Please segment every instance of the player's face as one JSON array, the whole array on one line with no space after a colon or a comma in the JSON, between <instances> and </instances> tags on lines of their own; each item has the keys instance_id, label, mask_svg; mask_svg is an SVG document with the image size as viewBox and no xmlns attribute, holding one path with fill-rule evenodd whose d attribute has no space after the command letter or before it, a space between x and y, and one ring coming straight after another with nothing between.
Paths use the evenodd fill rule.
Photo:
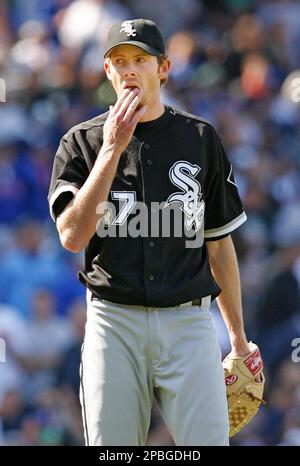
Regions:
<instances>
[{"instance_id":1,"label":"player's face","mask_svg":"<svg viewBox=\"0 0 300 466\"><path fill-rule=\"evenodd\" d=\"M108 79L110 80L119 98L123 81L127 87L138 87L144 95L139 105L150 104L159 99L160 93L160 80L168 75L169 64L168 59L159 67L157 57L150 55L138 47L130 45L121 45L114 48L111 53L109 59L105 61L104 66Z\"/></svg>"}]
</instances>

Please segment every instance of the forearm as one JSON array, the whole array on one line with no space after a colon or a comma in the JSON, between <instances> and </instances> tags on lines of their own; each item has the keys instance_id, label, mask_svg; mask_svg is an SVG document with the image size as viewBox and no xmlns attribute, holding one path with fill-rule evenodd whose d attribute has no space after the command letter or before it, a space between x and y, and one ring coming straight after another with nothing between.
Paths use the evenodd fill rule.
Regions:
<instances>
[{"instance_id":1,"label":"forearm","mask_svg":"<svg viewBox=\"0 0 300 466\"><path fill-rule=\"evenodd\" d=\"M115 105L110 107L109 113L103 128L103 145L89 176L82 187L57 220L57 225L62 245L67 249L73 252L78 252L85 247L96 231L97 223L104 213L103 209L104 205L108 198L112 183L116 173L120 157L130 142L137 124L147 109L147 105L143 105L139 110L138 106L141 101L143 94L138 88L124 88L124 84L122 84L122 91Z\"/></svg>"},{"instance_id":2,"label":"forearm","mask_svg":"<svg viewBox=\"0 0 300 466\"><path fill-rule=\"evenodd\" d=\"M237 259L233 243L230 235L220 240L206 243L208 249L210 266L213 275L216 281L222 290L220 294L217 298L217 302L221 313L228 330L232 347L244 348L246 340L244 329L242 311L241 289L239 272Z\"/></svg>"},{"instance_id":3,"label":"forearm","mask_svg":"<svg viewBox=\"0 0 300 466\"><path fill-rule=\"evenodd\" d=\"M96 231L97 223L103 214L98 208L99 204L106 202L117 168L119 162L120 154L116 153L112 147L103 147L99 154L88 178L82 187L57 220L57 226L62 244L67 249L73 252L77 252L84 248Z\"/></svg>"}]
</instances>

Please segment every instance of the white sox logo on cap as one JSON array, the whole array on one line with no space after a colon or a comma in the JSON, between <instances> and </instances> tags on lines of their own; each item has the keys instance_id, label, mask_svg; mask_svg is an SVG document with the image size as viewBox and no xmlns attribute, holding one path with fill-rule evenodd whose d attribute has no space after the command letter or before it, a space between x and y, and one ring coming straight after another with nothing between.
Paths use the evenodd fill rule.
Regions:
<instances>
[{"instance_id":1,"label":"white sox logo on cap","mask_svg":"<svg viewBox=\"0 0 300 466\"><path fill-rule=\"evenodd\" d=\"M136 31L133 26L133 21L131 20L127 20L123 22L121 26L120 32L124 31L127 35L128 36L136 36Z\"/></svg>"},{"instance_id":2,"label":"white sox logo on cap","mask_svg":"<svg viewBox=\"0 0 300 466\"><path fill-rule=\"evenodd\" d=\"M165 52L164 39L161 32L155 23L151 20L137 19L132 19L130 20L125 20L112 26L108 33L106 47L106 51L103 57L106 57L113 48L122 44L133 45L142 49L151 55L155 56L164 55Z\"/></svg>"}]
</instances>

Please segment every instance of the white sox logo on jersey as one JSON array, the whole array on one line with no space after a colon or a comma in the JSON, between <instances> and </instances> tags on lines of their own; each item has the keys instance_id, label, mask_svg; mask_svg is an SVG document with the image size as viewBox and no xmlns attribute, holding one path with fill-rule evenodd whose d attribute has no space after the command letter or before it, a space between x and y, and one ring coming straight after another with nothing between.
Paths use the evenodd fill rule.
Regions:
<instances>
[{"instance_id":1,"label":"white sox logo on jersey","mask_svg":"<svg viewBox=\"0 0 300 466\"><path fill-rule=\"evenodd\" d=\"M133 26L133 21L131 20L127 20L123 22L121 26L120 32L125 32L127 36L136 36L136 31Z\"/></svg>"},{"instance_id":2,"label":"white sox logo on jersey","mask_svg":"<svg viewBox=\"0 0 300 466\"><path fill-rule=\"evenodd\" d=\"M166 206L174 202L181 202L181 209L185 214L185 226L189 231L195 224L195 231L198 231L202 225L204 216L205 204L203 200L201 201L202 196L200 183L195 178L201 169L198 165L194 164L194 165L186 161L178 161L170 168L169 175L171 182L182 190L181 192L177 192L169 196L166 202Z\"/></svg>"}]
</instances>

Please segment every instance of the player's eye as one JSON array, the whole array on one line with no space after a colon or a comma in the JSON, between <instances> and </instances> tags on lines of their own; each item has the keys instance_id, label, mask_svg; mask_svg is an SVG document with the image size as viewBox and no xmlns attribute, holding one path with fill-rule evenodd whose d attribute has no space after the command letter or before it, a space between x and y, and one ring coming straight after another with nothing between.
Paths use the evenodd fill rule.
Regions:
<instances>
[{"instance_id":1,"label":"player's eye","mask_svg":"<svg viewBox=\"0 0 300 466\"><path fill-rule=\"evenodd\" d=\"M115 60L115 63L119 65L121 65L125 63L125 60L120 58L119 58Z\"/></svg>"},{"instance_id":2,"label":"player's eye","mask_svg":"<svg viewBox=\"0 0 300 466\"><path fill-rule=\"evenodd\" d=\"M138 63L142 63L146 61L145 60L144 57L138 57L137 60Z\"/></svg>"}]
</instances>

